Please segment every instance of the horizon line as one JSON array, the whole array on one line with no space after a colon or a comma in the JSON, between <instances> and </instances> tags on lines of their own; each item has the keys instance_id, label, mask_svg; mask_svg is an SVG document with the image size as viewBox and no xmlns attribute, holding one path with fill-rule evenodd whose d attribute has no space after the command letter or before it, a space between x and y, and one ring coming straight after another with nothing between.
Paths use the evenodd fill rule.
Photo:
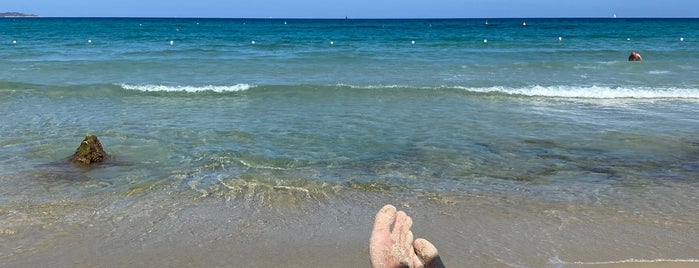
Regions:
<instances>
[{"instance_id":1,"label":"horizon line","mask_svg":"<svg viewBox=\"0 0 699 268\"><path fill-rule=\"evenodd\" d=\"M0 18L35 18L96 18L129 19L240 19L263 20L351 20L454 20L477 19L566 19L699 19L699 17L662 17L626 16L617 17L609 16L573 16L563 17L551 16L515 17L212 17L176 16L51 16L31 15L29 16L8 16Z\"/></svg>"}]
</instances>

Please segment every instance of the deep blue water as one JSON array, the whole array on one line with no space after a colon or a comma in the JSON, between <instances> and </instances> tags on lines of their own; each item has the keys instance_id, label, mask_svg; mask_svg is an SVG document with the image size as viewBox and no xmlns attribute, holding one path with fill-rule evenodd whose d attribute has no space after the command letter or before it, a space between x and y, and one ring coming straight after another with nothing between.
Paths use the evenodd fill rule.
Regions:
<instances>
[{"instance_id":1,"label":"deep blue water","mask_svg":"<svg viewBox=\"0 0 699 268\"><path fill-rule=\"evenodd\" d=\"M528 90L533 86L585 88L595 86L628 89L646 88L657 89L694 89L699 83L695 75L696 41L699 24L696 19L530 19L526 20L508 19L472 20L293 20L189 19L3 19L1 30L5 81L52 85L121 84L187 86L252 84L257 85L324 85L436 87L441 86L476 88L504 87ZM649 64L628 65L625 59L632 49L639 51ZM520 26L523 21L528 22L527 27Z\"/></svg>"}]
</instances>

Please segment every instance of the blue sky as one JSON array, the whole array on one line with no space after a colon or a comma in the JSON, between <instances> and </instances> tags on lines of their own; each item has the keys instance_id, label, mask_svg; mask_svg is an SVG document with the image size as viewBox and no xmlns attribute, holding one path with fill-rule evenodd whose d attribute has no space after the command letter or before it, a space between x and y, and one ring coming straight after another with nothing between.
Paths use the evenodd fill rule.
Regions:
<instances>
[{"instance_id":1,"label":"blue sky","mask_svg":"<svg viewBox=\"0 0 699 268\"><path fill-rule=\"evenodd\" d=\"M693 0L522 0L340 0L112 0L0 0L0 11L15 11L36 14L47 17L203 17L240 18L343 18L347 16L351 18L479 18L528 17L611 17L614 13L621 17L699 17L699 0Z\"/></svg>"}]
</instances>

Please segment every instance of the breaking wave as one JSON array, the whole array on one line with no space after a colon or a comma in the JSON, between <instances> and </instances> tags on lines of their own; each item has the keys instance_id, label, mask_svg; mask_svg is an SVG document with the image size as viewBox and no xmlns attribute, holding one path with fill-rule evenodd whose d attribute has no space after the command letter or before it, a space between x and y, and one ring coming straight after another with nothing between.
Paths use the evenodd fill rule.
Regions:
<instances>
[{"instance_id":1,"label":"breaking wave","mask_svg":"<svg viewBox=\"0 0 699 268\"><path fill-rule=\"evenodd\" d=\"M248 91L254 89L263 89L269 92L280 91L287 91L324 92L350 90L391 91L391 95L404 90L411 91L461 91L474 94L503 95L518 97L536 97L582 99L670 99L699 100L699 88L687 87L668 87L662 88L654 87L614 86L581 86L565 85L543 86L536 85L519 87L499 86L480 87L476 86L453 86L449 85L435 86L421 86L392 84L380 85L354 85L346 84L324 85L254 85L242 83L227 85L172 85L150 84L91 84L79 86L56 86L9 82L0 80L0 91L11 92L48 92L52 91L73 92L82 94L86 92L97 93L109 92L113 90L122 91L157 93L231 93Z\"/></svg>"},{"instance_id":2,"label":"breaking wave","mask_svg":"<svg viewBox=\"0 0 699 268\"><path fill-rule=\"evenodd\" d=\"M188 92L192 93L199 92L216 92L220 93L227 92L234 92L245 91L255 86L247 84L239 84L228 86L216 86L212 85L200 86L177 86L155 85L138 85L120 84L121 87L127 90L131 90L149 92Z\"/></svg>"},{"instance_id":3,"label":"breaking wave","mask_svg":"<svg viewBox=\"0 0 699 268\"><path fill-rule=\"evenodd\" d=\"M583 87L577 86L537 86L518 88L497 86L493 87L476 88L470 87L455 87L469 92L484 93L498 93L512 95L539 97L581 98L600 99L616 99L623 98L646 99L699 99L699 89L679 88L646 88L642 87L636 88L616 87L594 86Z\"/></svg>"}]
</instances>

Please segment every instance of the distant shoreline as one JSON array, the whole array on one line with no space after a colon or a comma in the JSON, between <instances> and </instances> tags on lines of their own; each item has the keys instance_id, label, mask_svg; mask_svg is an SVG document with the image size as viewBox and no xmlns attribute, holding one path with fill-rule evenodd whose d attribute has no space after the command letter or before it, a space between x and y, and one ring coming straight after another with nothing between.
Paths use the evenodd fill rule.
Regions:
<instances>
[{"instance_id":1,"label":"distant shoreline","mask_svg":"<svg viewBox=\"0 0 699 268\"><path fill-rule=\"evenodd\" d=\"M0 12L0 17L5 18L28 18L39 17L38 15L32 14L27 14L16 12L2 12L1 14Z\"/></svg>"}]
</instances>

